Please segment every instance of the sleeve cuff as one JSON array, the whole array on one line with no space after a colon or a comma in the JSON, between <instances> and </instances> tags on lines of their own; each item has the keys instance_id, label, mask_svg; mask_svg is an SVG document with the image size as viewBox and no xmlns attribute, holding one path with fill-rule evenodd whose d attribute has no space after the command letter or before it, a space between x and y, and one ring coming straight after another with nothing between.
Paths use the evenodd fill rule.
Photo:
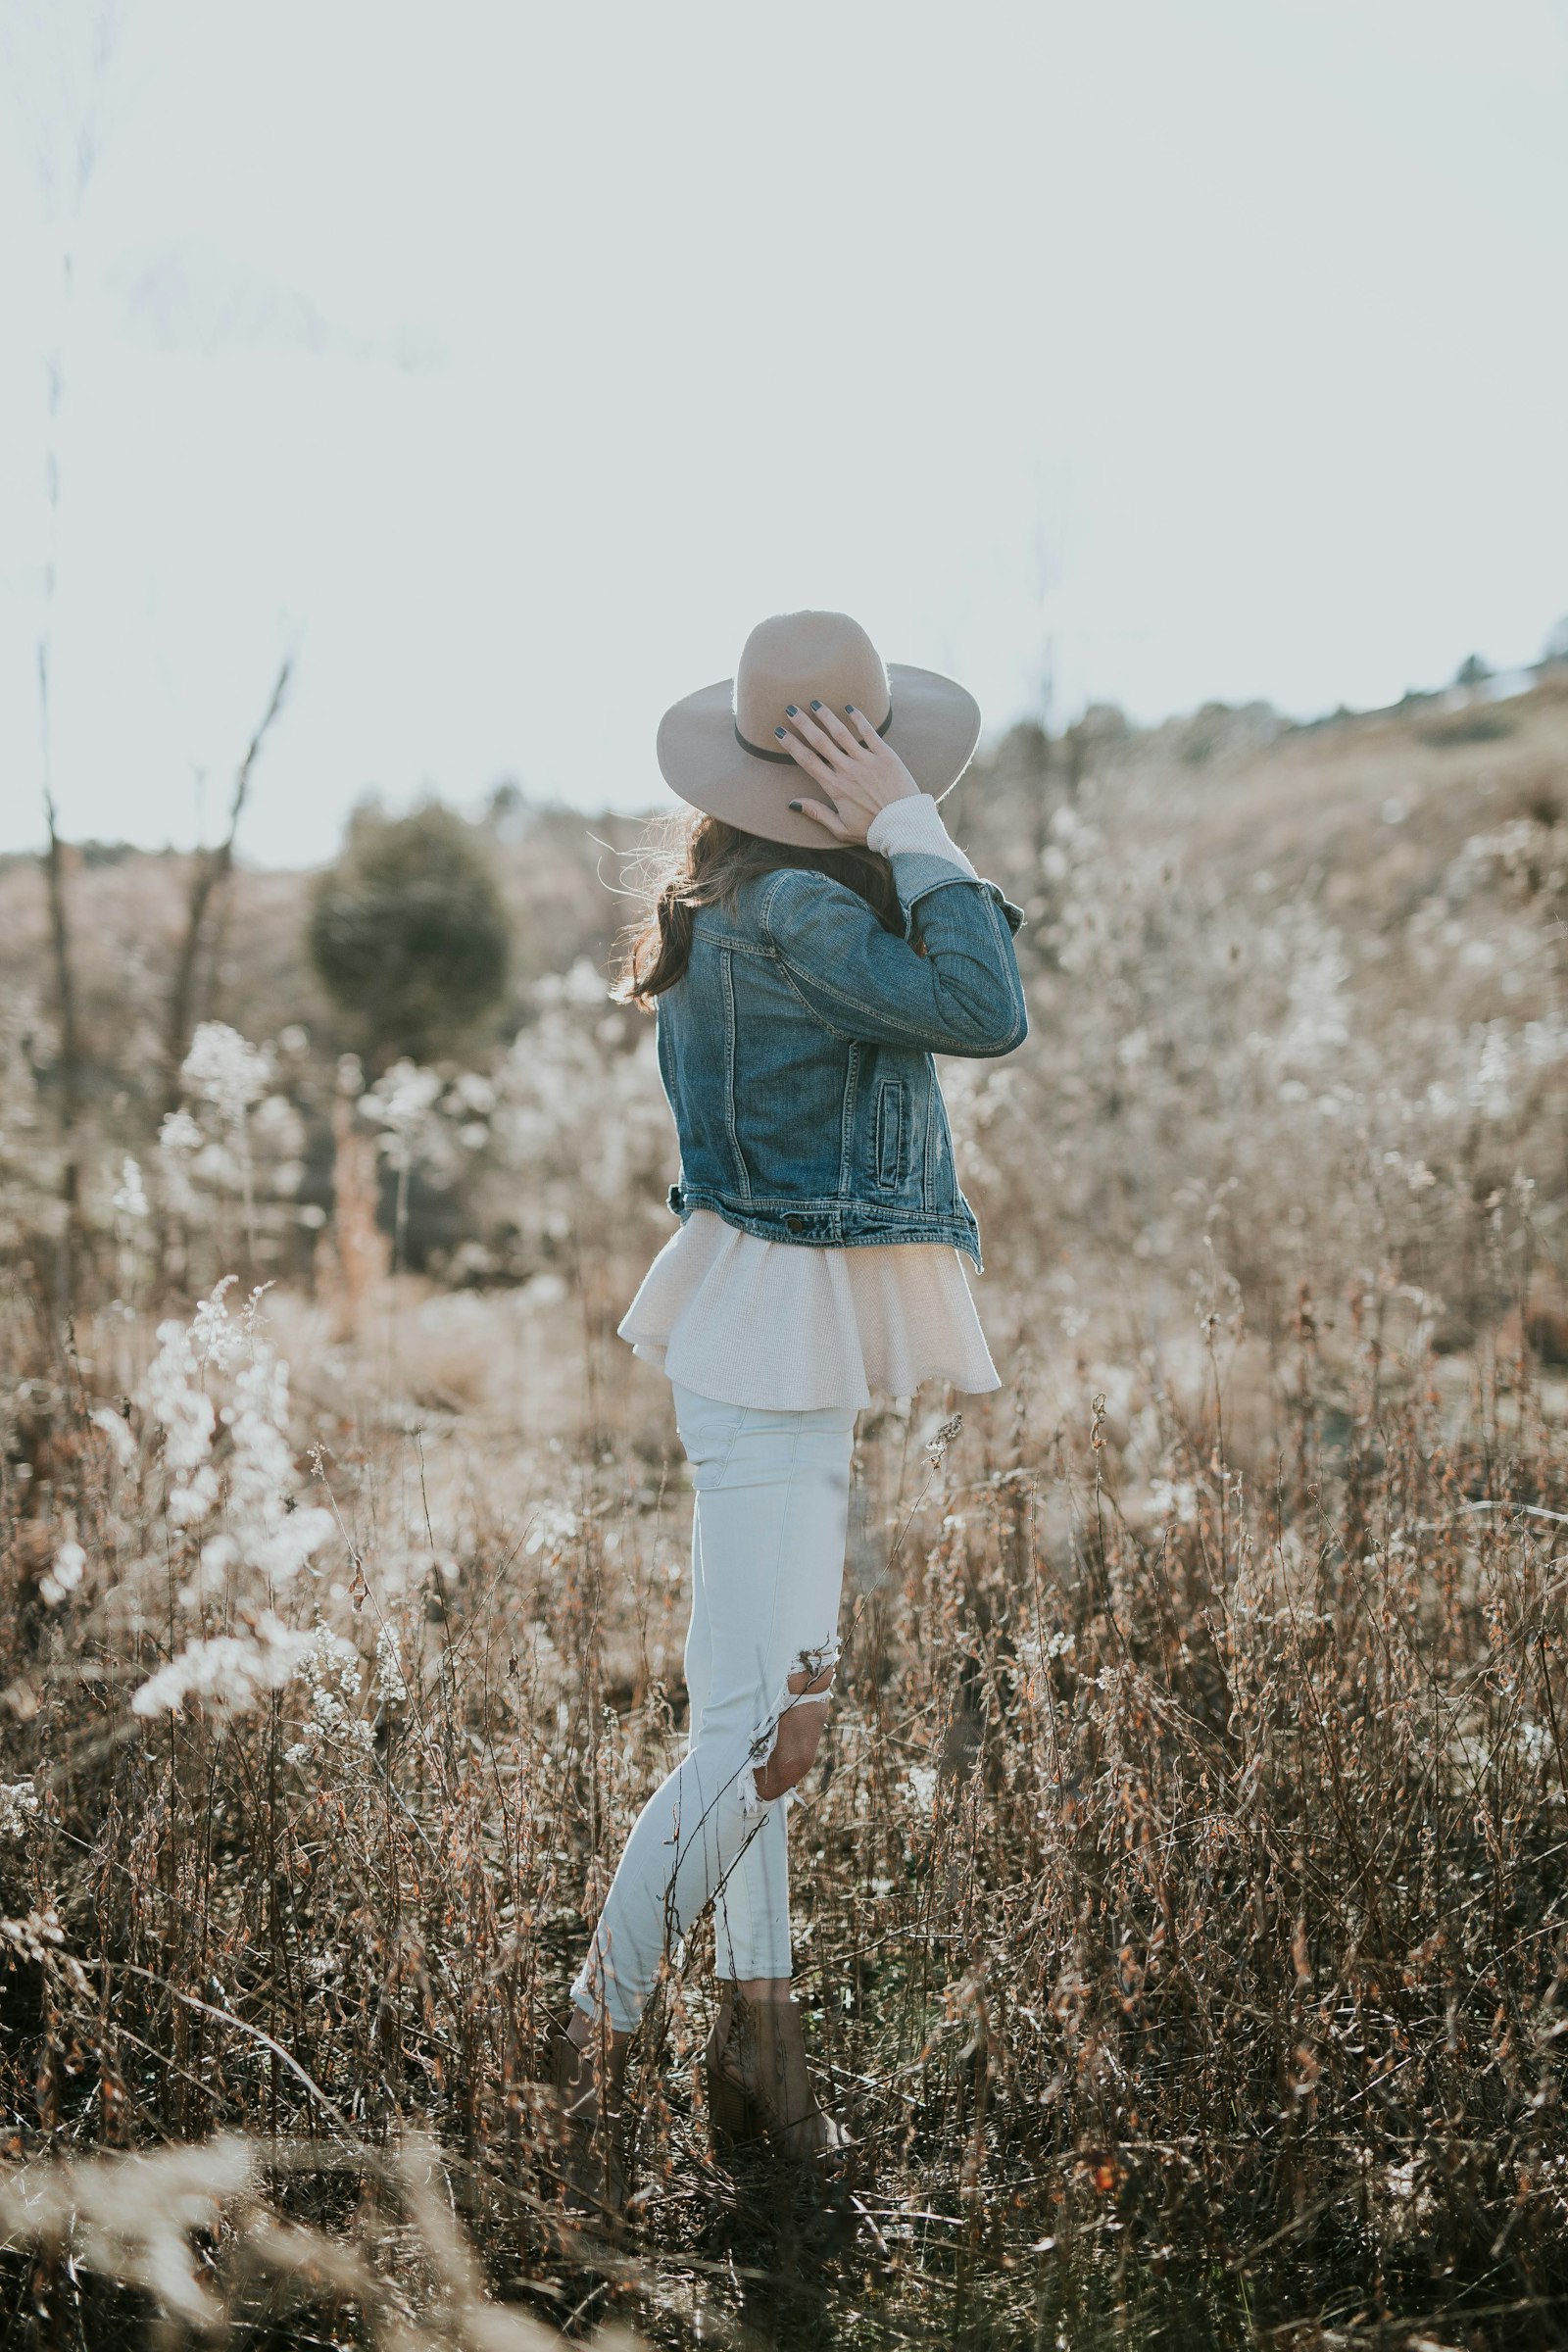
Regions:
<instances>
[{"instance_id":1,"label":"sleeve cuff","mask_svg":"<svg viewBox=\"0 0 1568 2352\"><path fill-rule=\"evenodd\" d=\"M935 799L923 792L892 802L873 817L866 833L866 845L879 855L920 854L945 859L972 879L980 878L968 858L948 834Z\"/></svg>"}]
</instances>

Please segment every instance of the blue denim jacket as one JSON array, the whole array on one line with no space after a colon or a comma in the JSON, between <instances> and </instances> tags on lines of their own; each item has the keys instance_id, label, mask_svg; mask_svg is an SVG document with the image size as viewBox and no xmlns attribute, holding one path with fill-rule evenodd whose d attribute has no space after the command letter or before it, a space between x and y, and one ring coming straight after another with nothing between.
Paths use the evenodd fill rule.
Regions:
<instances>
[{"instance_id":1,"label":"blue denim jacket","mask_svg":"<svg viewBox=\"0 0 1568 2352\"><path fill-rule=\"evenodd\" d=\"M781 866L743 885L734 913L714 905L697 910L688 971L657 999L659 1066L677 1129L682 1169L667 1203L683 1222L695 1206L708 1206L741 1229L786 1243L837 1246L951 1242L982 1268L978 1224L957 1183L952 1139L932 1054L996 1057L1024 1040L1028 1015L1011 939L1024 917L992 881L976 882L949 860L921 853L895 853L889 861L903 913L902 936L886 930L858 894L817 870Z\"/></svg>"}]
</instances>

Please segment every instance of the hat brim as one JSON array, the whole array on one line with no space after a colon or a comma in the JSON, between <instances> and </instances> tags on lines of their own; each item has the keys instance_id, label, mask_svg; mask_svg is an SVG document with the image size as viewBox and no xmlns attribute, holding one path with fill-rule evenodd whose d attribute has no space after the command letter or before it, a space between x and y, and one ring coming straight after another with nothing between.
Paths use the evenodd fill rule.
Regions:
<instances>
[{"instance_id":1,"label":"hat brim","mask_svg":"<svg viewBox=\"0 0 1568 2352\"><path fill-rule=\"evenodd\" d=\"M734 732L733 680L725 679L687 696L666 710L658 731L657 754L663 779L678 796L702 810L760 837L796 846L823 846L833 838L813 818L789 810L789 800L826 797L808 774L791 756L760 757L748 751ZM963 687L940 674L905 664L887 663L893 716L883 739L896 751L921 790L940 800L956 782L972 758L982 726L979 706Z\"/></svg>"}]
</instances>

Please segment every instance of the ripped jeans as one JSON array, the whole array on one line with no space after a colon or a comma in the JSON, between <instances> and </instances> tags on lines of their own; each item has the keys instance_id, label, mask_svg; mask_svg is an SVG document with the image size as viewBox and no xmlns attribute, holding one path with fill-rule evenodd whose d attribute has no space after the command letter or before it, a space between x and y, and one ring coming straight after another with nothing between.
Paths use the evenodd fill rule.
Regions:
<instances>
[{"instance_id":1,"label":"ripped jeans","mask_svg":"<svg viewBox=\"0 0 1568 2352\"><path fill-rule=\"evenodd\" d=\"M679 1437L693 1468L692 1614L685 1651L690 1726L685 1757L648 1801L631 1830L571 1997L596 2018L601 1996L614 2030L635 2029L666 1952L672 1954L708 1902L713 1900L717 1974L731 1979L786 1979L792 1974L786 1823L794 1788L766 1797L758 1788L792 1767L767 1771L785 1715L796 1707L825 1708L838 1652L837 1627L845 1562L855 1407L779 1411L718 1402L672 1383Z\"/></svg>"}]
</instances>

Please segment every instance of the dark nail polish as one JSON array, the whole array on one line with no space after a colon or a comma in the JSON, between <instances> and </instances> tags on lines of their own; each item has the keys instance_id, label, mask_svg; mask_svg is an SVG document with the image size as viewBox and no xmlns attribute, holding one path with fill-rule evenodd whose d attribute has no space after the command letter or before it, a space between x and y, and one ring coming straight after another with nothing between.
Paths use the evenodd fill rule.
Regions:
<instances>
[{"instance_id":1,"label":"dark nail polish","mask_svg":"<svg viewBox=\"0 0 1568 2352\"><path fill-rule=\"evenodd\" d=\"M791 810L797 812L804 812L803 804L799 801L793 801L788 804Z\"/></svg>"},{"instance_id":2,"label":"dark nail polish","mask_svg":"<svg viewBox=\"0 0 1568 2352\"><path fill-rule=\"evenodd\" d=\"M792 704L786 707L786 716L793 717L799 715L798 707Z\"/></svg>"},{"instance_id":3,"label":"dark nail polish","mask_svg":"<svg viewBox=\"0 0 1568 2352\"><path fill-rule=\"evenodd\" d=\"M781 740L787 740L787 734L784 727L780 726L775 728L775 736Z\"/></svg>"},{"instance_id":4,"label":"dark nail polish","mask_svg":"<svg viewBox=\"0 0 1568 2352\"><path fill-rule=\"evenodd\" d=\"M855 707L852 705L845 705L846 714L853 716L855 715Z\"/></svg>"},{"instance_id":5,"label":"dark nail polish","mask_svg":"<svg viewBox=\"0 0 1568 2352\"><path fill-rule=\"evenodd\" d=\"M810 709L814 711L819 711L822 708L822 703L818 700L813 700L810 705Z\"/></svg>"}]
</instances>

